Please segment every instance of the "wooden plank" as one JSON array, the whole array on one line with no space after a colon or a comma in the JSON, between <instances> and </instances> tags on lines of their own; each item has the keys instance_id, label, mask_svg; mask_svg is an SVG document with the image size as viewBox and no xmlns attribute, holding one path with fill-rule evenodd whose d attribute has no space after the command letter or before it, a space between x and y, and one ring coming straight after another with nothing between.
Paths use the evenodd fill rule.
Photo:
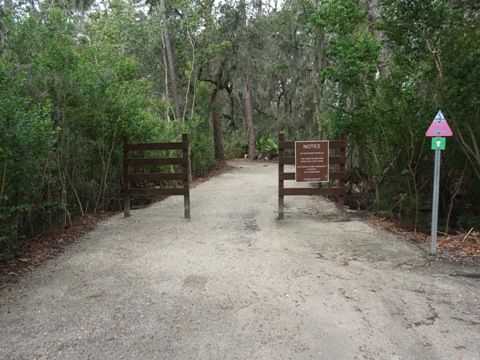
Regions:
<instances>
[{"instance_id":1,"label":"wooden plank","mask_svg":"<svg viewBox=\"0 0 480 360\"><path fill-rule=\"evenodd\" d=\"M329 148L332 149L339 149L346 148L346 144L347 145L345 140L332 140L330 141L329 142Z\"/></svg>"},{"instance_id":2,"label":"wooden plank","mask_svg":"<svg viewBox=\"0 0 480 360\"><path fill-rule=\"evenodd\" d=\"M124 145L125 150L129 151L133 151L168 150L181 150L188 149L188 142L167 142L163 143L128 143Z\"/></svg>"},{"instance_id":3,"label":"wooden plank","mask_svg":"<svg viewBox=\"0 0 480 360\"><path fill-rule=\"evenodd\" d=\"M339 196L344 194L346 188L342 187L332 187L326 188L289 188L279 189L279 196L287 196L310 195L335 195Z\"/></svg>"},{"instance_id":4,"label":"wooden plank","mask_svg":"<svg viewBox=\"0 0 480 360\"><path fill-rule=\"evenodd\" d=\"M278 147L282 150L289 149L294 149L295 147L295 141L279 141Z\"/></svg>"},{"instance_id":5,"label":"wooden plank","mask_svg":"<svg viewBox=\"0 0 480 360\"><path fill-rule=\"evenodd\" d=\"M295 172L285 172L281 174L279 174L281 180L295 180Z\"/></svg>"},{"instance_id":6,"label":"wooden plank","mask_svg":"<svg viewBox=\"0 0 480 360\"><path fill-rule=\"evenodd\" d=\"M189 189L183 188L167 189L157 188L130 188L123 191L128 195L132 195L155 196L163 196L184 195L188 195L189 191Z\"/></svg>"},{"instance_id":7,"label":"wooden plank","mask_svg":"<svg viewBox=\"0 0 480 360\"><path fill-rule=\"evenodd\" d=\"M344 165L346 162L346 156L333 156L329 157L329 163L332 164L337 164Z\"/></svg>"},{"instance_id":8,"label":"wooden plank","mask_svg":"<svg viewBox=\"0 0 480 360\"><path fill-rule=\"evenodd\" d=\"M129 158L125 160L125 164L130 167L135 166L143 166L166 165L188 165L188 158Z\"/></svg>"},{"instance_id":9,"label":"wooden plank","mask_svg":"<svg viewBox=\"0 0 480 360\"><path fill-rule=\"evenodd\" d=\"M278 159L279 166L280 165L295 165L295 158L293 157L282 157Z\"/></svg>"},{"instance_id":10,"label":"wooden plank","mask_svg":"<svg viewBox=\"0 0 480 360\"><path fill-rule=\"evenodd\" d=\"M172 180L179 180L188 181L188 173L181 173L144 173L146 174L138 173L130 173L124 175L124 181L149 181Z\"/></svg>"},{"instance_id":11,"label":"wooden plank","mask_svg":"<svg viewBox=\"0 0 480 360\"><path fill-rule=\"evenodd\" d=\"M330 172L329 174L330 180L346 180L347 178L347 176L345 172L339 171L341 172Z\"/></svg>"}]
</instances>

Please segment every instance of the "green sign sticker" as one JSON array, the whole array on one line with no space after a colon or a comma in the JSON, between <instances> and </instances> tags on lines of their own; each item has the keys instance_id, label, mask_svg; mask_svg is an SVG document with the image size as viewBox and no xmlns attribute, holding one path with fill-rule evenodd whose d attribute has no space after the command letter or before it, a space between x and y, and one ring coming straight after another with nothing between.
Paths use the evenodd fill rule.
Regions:
<instances>
[{"instance_id":1,"label":"green sign sticker","mask_svg":"<svg viewBox=\"0 0 480 360\"><path fill-rule=\"evenodd\" d=\"M446 146L446 138L444 137L432 137L431 150L445 150Z\"/></svg>"}]
</instances>

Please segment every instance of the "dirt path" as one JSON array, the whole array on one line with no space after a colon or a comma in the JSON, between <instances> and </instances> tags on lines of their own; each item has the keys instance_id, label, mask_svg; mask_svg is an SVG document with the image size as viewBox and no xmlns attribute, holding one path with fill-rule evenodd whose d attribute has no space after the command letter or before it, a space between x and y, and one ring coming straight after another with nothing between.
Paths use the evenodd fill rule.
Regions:
<instances>
[{"instance_id":1,"label":"dirt path","mask_svg":"<svg viewBox=\"0 0 480 360\"><path fill-rule=\"evenodd\" d=\"M277 165L262 163L234 163L235 169L192 189L192 220L183 219L183 198L173 197L145 209L133 211L131 218L125 219L120 215L108 219L65 253L22 279L0 298L0 359L345 359L480 359L480 334L479 279L475 277L476 268L459 269L441 261L429 267L421 249L413 243L372 227L351 213L346 220L338 221L335 206L318 197L287 197L285 220L277 221Z\"/></svg>"}]
</instances>

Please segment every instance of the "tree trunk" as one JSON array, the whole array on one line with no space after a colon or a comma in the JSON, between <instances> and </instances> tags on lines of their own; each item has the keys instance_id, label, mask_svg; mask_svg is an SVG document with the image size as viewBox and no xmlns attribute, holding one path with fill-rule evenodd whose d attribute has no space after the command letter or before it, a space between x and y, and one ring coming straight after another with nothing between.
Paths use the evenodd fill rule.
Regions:
<instances>
[{"instance_id":1,"label":"tree trunk","mask_svg":"<svg viewBox=\"0 0 480 360\"><path fill-rule=\"evenodd\" d=\"M2 7L0 7L0 56L2 56L4 52L4 48L5 50L7 48L6 41L6 32L4 24L4 13Z\"/></svg>"},{"instance_id":2,"label":"tree trunk","mask_svg":"<svg viewBox=\"0 0 480 360\"><path fill-rule=\"evenodd\" d=\"M323 132L322 123L320 117L322 109L319 103L318 96L318 73L317 64L319 61L319 50L317 50L318 40L318 29L315 29L313 36L313 51L312 68L313 90L313 100L315 108L315 120L317 124L318 128L319 138L321 141L323 138ZM323 51L322 54L323 57Z\"/></svg>"},{"instance_id":3,"label":"tree trunk","mask_svg":"<svg viewBox=\"0 0 480 360\"><path fill-rule=\"evenodd\" d=\"M251 96L249 86L249 78L248 73L244 73L243 82L243 95L245 108L245 112L248 131L248 157L252 160L256 149L255 148L255 136L253 118L253 111L252 107Z\"/></svg>"},{"instance_id":4,"label":"tree trunk","mask_svg":"<svg viewBox=\"0 0 480 360\"><path fill-rule=\"evenodd\" d=\"M9 12L13 11L13 6L12 1L5 1L4 3L4 7L0 6L0 56L1 56L8 52L7 29L7 27L5 23L6 21L6 16L5 11Z\"/></svg>"},{"instance_id":5,"label":"tree trunk","mask_svg":"<svg viewBox=\"0 0 480 360\"><path fill-rule=\"evenodd\" d=\"M378 0L367 0L367 5L369 14L370 28L371 33L380 44L381 45L380 54L380 64L378 68L379 76L383 76L388 74L388 59L387 61L389 51L385 44L382 43L382 41L384 36L383 31L377 29L377 22L381 19L381 15L378 6Z\"/></svg>"},{"instance_id":6,"label":"tree trunk","mask_svg":"<svg viewBox=\"0 0 480 360\"><path fill-rule=\"evenodd\" d=\"M250 90L250 78L249 74L250 68L248 59L244 58L242 62L245 67L243 67L242 84L242 88L245 111L245 117L247 126L248 138L248 158L253 159L255 152L255 136L253 118L253 111ZM248 26L246 6L245 0L240 0L240 9L242 22L240 27L246 30ZM253 4L254 9L259 16L261 13L261 1L255 0ZM244 56L249 53L247 44L243 41L240 46L241 52ZM248 34L247 30L244 34Z\"/></svg>"},{"instance_id":7,"label":"tree trunk","mask_svg":"<svg viewBox=\"0 0 480 360\"><path fill-rule=\"evenodd\" d=\"M210 108L212 112L212 118L213 134L215 158L216 162L221 165L226 164L223 146L221 116L221 108L220 104L219 93L221 82L221 69L216 64L216 60L214 55L210 55L208 62L208 69L209 77L213 80L209 83L209 87L212 92L210 103ZM204 5L205 15L205 27L207 32L212 30L211 18L212 16L212 6L215 0L207 0Z\"/></svg>"},{"instance_id":8,"label":"tree trunk","mask_svg":"<svg viewBox=\"0 0 480 360\"><path fill-rule=\"evenodd\" d=\"M213 92L211 98L212 123L213 125L214 149L216 162L222 165L226 163L225 158L223 146L222 134L221 117L221 110L219 98L218 93L218 88L212 83L211 88Z\"/></svg>"},{"instance_id":9,"label":"tree trunk","mask_svg":"<svg viewBox=\"0 0 480 360\"><path fill-rule=\"evenodd\" d=\"M159 6L162 13L162 21L164 24L163 33L165 50L167 59L168 71L170 79L170 83L174 104L174 111L176 120L183 124L183 120L181 116L180 105L180 99L177 86L175 75L175 70L174 63L169 36L166 14L165 15L166 10L164 0L159 0Z\"/></svg>"}]
</instances>

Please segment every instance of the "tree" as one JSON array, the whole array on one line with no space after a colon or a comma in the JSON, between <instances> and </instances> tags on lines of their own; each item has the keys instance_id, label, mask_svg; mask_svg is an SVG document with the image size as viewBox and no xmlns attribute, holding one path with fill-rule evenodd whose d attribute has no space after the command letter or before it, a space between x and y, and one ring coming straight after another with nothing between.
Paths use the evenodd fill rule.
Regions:
<instances>
[{"instance_id":1,"label":"tree","mask_svg":"<svg viewBox=\"0 0 480 360\"><path fill-rule=\"evenodd\" d=\"M48 193L44 192L44 188L54 182L50 172L54 163L53 154L57 130L48 115L51 110L51 103L47 101L42 104L37 104L24 93L27 83L25 73L15 73L15 65L0 58L0 229L0 261L7 259L21 246L23 234L30 233L29 229L39 229L35 219L43 212L44 220L48 220L49 208L55 205Z\"/></svg>"},{"instance_id":2,"label":"tree","mask_svg":"<svg viewBox=\"0 0 480 360\"><path fill-rule=\"evenodd\" d=\"M250 52L248 48L249 32L247 28L248 25L245 0L239 2L241 20L240 25L240 33L244 33L246 37L239 45L240 50L237 55L237 59L240 59L239 68L243 68L242 80L242 87L246 121L248 137L248 158L253 159L255 152L255 133L253 115L253 108L250 87L250 74L252 66L250 64ZM261 14L261 3L257 5L257 14Z\"/></svg>"},{"instance_id":3,"label":"tree","mask_svg":"<svg viewBox=\"0 0 480 360\"><path fill-rule=\"evenodd\" d=\"M224 164L226 163L223 145L223 141L221 117L221 112L220 91L225 88L224 70L225 60L221 55L220 51L224 50L226 44L224 43L217 45L214 43L207 47L205 63L208 76L207 80L211 91L210 104L210 109L212 118L213 134L215 158L218 164ZM212 7L214 3L214 0L205 0L204 3L205 28L206 32L206 39L213 40L215 29L215 25L213 22Z\"/></svg>"},{"instance_id":4,"label":"tree","mask_svg":"<svg viewBox=\"0 0 480 360\"><path fill-rule=\"evenodd\" d=\"M175 72L175 66L171 46L166 14L166 10L164 0L159 0L159 7L163 24L163 34L162 38L165 50L166 56L166 61L170 83L174 104L174 112L176 120L183 123L182 116L180 110L180 99L177 87Z\"/></svg>"}]
</instances>

